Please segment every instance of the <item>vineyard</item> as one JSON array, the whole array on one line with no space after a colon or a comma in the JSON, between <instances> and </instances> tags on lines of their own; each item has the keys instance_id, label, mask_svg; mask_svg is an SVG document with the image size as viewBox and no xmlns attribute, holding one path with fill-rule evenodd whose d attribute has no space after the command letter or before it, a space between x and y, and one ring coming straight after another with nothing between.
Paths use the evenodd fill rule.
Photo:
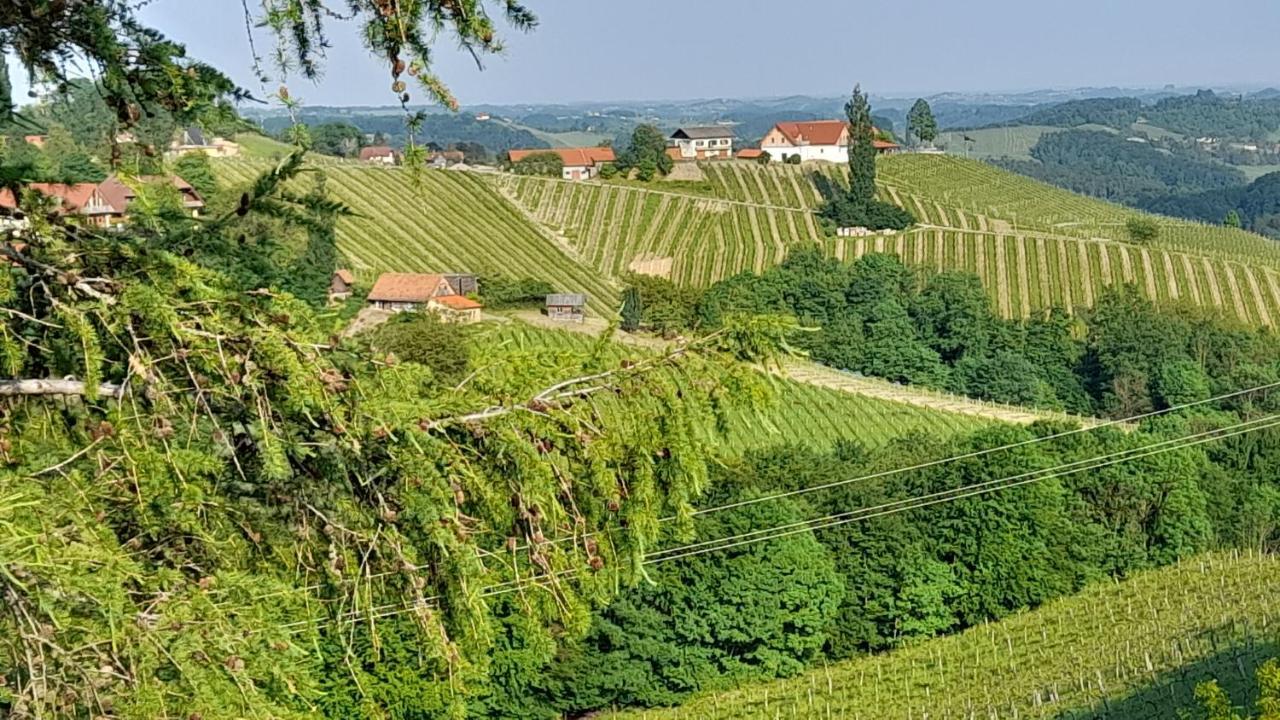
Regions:
<instances>
[{"instance_id":1,"label":"vineyard","mask_svg":"<svg viewBox=\"0 0 1280 720\"><path fill-rule=\"evenodd\" d=\"M710 196L628 186L501 176L494 182L535 220L563 236L587 262L609 278L631 270L663 275L678 283L701 287L744 270L758 271L783 259L789 245L819 240L833 256L849 261L871 252L888 252L925 271L967 270L981 277L997 310L1006 317L1026 317L1043 308L1090 306L1109 285L1132 284L1150 299L1163 302L1179 301L1212 307L1243 322L1267 326L1280 323L1280 252L1268 240L1242 231L1161 218L1161 240L1148 246L1124 242L1124 221L1136 212L1080 196L977 162L939 155L903 155L883 158L880 163L880 198L911 210L922 224L906 233L856 238L823 238L811 212L821 201L820 185L844 183L844 167L830 164L797 166L731 162L701 164Z\"/></svg>"},{"instance_id":2,"label":"vineyard","mask_svg":"<svg viewBox=\"0 0 1280 720\"><path fill-rule=\"evenodd\" d=\"M828 449L841 440L856 441L871 449L915 432L944 436L967 432L992 424L992 420L958 412L949 412L817 386L796 380L774 378L772 397L758 409L730 413L724 446L729 455L739 455L749 450L784 444L806 445L818 449ZM597 339L574 332L541 329L521 322L511 322L488 329L486 342L514 343L518 346L586 352ZM620 356L647 352L639 349L615 345L610 350Z\"/></svg>"},{"instance_id":3,"label":"vineyard","mask_svg":"<svg viewBox=\"0 0 1280 720\"><path fill-rule=\"evenodd\" d=\"M381 271L502 273L508 275L527 275L548 281L559 290L588 293L592 311L608 316L616 309L618 291L614 284L577 260L490 188L482 178L470 173L423 170L421 187L414 186L407 170L346 164L325 165L328 191L336 198L359 214L338 220L338 247L361 281L368 284ZM245 184L269 165L259 162L223 159L213 164L222 181Z\"/></svg>"},{"instance_id":4,"label":"vineyard","mask_svg":"<svg viewBox=\"0 0 1280 720\"><path fill-rule=\"evenodd\" d=\"M752 718L816 718L848 720L970 719L1025 718L1148 720L1179 717L1178 710L1194 707L1194 685L1215 677L1241 701L1240 687L1250 682L1256 666L1276 653L1272 629L1280 606L1280 561L1273 556L1215 554L1187 560L1176 566L1144 573L1121 583L1101 583L1028 613L886 654L856 659L789 679L706 696L679 708L603 714L616 720L734 720Z\"/></svg>"}]
</instances>

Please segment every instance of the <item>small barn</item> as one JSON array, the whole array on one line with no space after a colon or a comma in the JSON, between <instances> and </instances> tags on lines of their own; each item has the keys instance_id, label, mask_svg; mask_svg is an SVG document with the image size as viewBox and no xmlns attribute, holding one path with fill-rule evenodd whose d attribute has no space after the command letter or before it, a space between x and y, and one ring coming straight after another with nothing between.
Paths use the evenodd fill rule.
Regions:
<instances>
[{"instance_id":1,"label":"small barn","mask_svg":"<svg viewBox=\"0 0 1280 720\"><path fill-rule=\"evenodd\" d=\"M346 268L336 269L331 278L331 282L328 294L331 300L345 299L351 296L352 291L355 281L353 273Z\"/></svg>"},{"instance_id":2,"label":"small barn","mask_svg":"<svg viewBox=\"0 0 1280 720\"><path fill-rule=\"evenodd\" d=\"M587 301L587 295L578 293L559 293L546 296L546 314L550 319L561 321L583 322L585 318L585 309Z\"/></svg>"}]
</instances>

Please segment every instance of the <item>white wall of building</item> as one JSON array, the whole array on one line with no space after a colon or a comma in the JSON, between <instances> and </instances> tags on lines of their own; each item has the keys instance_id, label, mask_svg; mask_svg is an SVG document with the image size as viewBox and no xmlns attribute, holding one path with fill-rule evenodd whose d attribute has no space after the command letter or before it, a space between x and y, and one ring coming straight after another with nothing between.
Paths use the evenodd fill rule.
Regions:
<instances>
[{"instance_id":1,"label":"white wall of building","mask_svg":"<svg viewBox=\"0 0 1280 720\"><path fill-rule=\"evenodd\" d=\"M562 174L562 179L569 180L583 180L590 179L594 174L595 166L564 166Z\"/></svg>"},{"instance_id":2,"label":"white wall of building","mask_svg":"<svg viewBox=\"0 0 1280 720\"><path fill-rule=\"evenodd\" d=\"M800 146L782 145L771 146L762 144L761 149L769 153L771 161L778 162L784 161L789 155L799 154L802 162L818 160L843 163L849 160L847 147L836 145L804 145Z\"/></svg>"},{"instance_id":3,"label":"white wall of building","mask_svg":"<svg viewBox=\"0 0 1280 720\"><path fill-rule=\"evenodd\" d=\"M675 146L680 149L681 157L692 159L698 157L700 152L703 157L729 157L733 154L731 138L711 138L707 139L675 139Z\"/></svg>"}]
</instances>

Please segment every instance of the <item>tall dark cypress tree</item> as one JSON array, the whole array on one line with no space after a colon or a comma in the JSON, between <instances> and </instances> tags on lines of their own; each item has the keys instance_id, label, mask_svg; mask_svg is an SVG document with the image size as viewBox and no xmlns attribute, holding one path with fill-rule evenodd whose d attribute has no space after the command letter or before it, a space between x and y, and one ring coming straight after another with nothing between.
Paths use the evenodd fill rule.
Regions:
<instances>
[{"instance_id":1,"label":"tall dark cypress tree","mask_svg":"<svg viewBox=\"0 0 1280 720\"><path fill-rule=\"evenodd\" d=\"M876 153L873 143L875 131L871 117L871 109L867 99L860 89L860 85L856 85L850 99L845 107L850 127L849 144L850 186L850 201L860 205L867 205L875 198L875 157Z\"/></svg>"}]
</instances>

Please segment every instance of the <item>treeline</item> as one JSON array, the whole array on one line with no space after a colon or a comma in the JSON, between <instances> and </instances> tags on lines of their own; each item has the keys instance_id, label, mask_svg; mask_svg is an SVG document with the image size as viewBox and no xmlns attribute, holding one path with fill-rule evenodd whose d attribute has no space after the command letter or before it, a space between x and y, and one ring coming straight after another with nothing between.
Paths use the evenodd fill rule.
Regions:
<instances>
[{"instance_id":1,"label":"treeline","mask_svg":"<svg viewBox=\"0 0 1280 720\"><path fill-rule=\"evenodd\" d=\"M527 627L516 600L505 604L504 629L490 673L490 690L473 706L478 716L504 719L578 717L606 707L672 705L692 695L762 679L789 676L820 663L886 650L1008 616L1106 579L1123 576L1218 546L1256 546L1274 539L1280 492L1273 469L1280 460L1280 433L1272 430L1205 448L1184 449L999 492L657 564L649 572L651 582L632 588L590 618L585 637L557 645ZM1061 427L995 428L952 442L912 435L874 453L850 443L826 453L786 446L753 455L716 472L703 507L748 503L696 521L698 540L731 537L857 508L865 508L1134 449L1228 421L1222 418L1181 416L1155 423L1139 434L1106 429L1037 443ZM1017 448L873 480L850 480L921 463L1021 443ZM776 495L827 485L835 488L784 498Z\"/></svg>"},{"instance_id":2,"label":"treeline","mask_svg":"<svg viewBox=\"0 0 1280 720\"><path fill-rule=\"evenodd\" d=\"M1134 97L1102 98L1071 101L1027 113L1013 121L995 125L1046 125L1058 127L1075 127L1085 124L1098 124L1122 130L1139 121L1193 137L1209 136L1218 138L1263 140L1280 127L1280 98L1242 98L1221 96L1210 90L1202 90L1193 95L1180 95L1162 99L1149 105Z\"/></svg>"},{"instance_id":3,"label":"treeline","mask_svg":"<svg viewBox=\"0 0 1280 720\"><path fill-rule=\"evenodd\" d=\"M1280 173L1270 173L1259 178L1246 186L1154 198L1142 203L1142 207L1152 212L1210 223L1237 223L1244 228L1280 240Z\"/></svg>"},{"instance_id":4,"label":"treeline","mask_svg":"<svg viewBox=\"0 0 1280 720\"><path fill-rule=\"evenodd\" d=\"M482 145L491 155L500 155L513 148L548 148L549 144L526 129L512 127L500 121L479 121L470 115L449 113L427 113L422 116L422 124L417 136L421 143L432 143L441 148L455 147L464 144ZM404 115L397 113L334 113L308 112L304 110L299 117L300 122L313 127L334 124L357 127L361 133L372 136L377 135L385 143L399 147L408 142ZM276 134L289 130L292 121L287 117L268 117L261 122L267 133Z\"/></svg>"},{"instance_id":5,"label":"treeline","mask_svg":"<svg viewBox=\"0 0 1280 720\"><path fill-rule=\"evenodd\" d=\"M893 256L873 254L848 264L824 256L819 249L798 249L781 264L759 275L741 273L701 291L675 287L661 278L634 278L640 305L640 326L668 334L718 327L724 317L739 313L788 314L809 328L791 341L832 367L901 382L932 387L999 402L1123 417L1206 398L1218 393L1280 379L1280 346L1269 331L1248 328L1212 311L1181 305L1156 307L1131 288L1112 289L1103 294L1094 308L1077 308L1074 317L1056 309L1024 321L998 318L979 279L970 273L948 272L921 278Z\"/></svg>"},{"instance_id":6,"label":"treeline","mask_svg":"<svg viewBox=\"0 0 1280 720\"><path fill-rule=\"evenodd\" d=\"M995 162L1002 167L1072 191L1137 207L1165 195L1201 192L1241 186L1247 181L1239 170L1205 158L1154 146L1148 142L1130 141L1124 136L1104 131L1068 130L1044 134L1030 152L1034 161L1003 159Z\"/></svg>"}]
</instances>

